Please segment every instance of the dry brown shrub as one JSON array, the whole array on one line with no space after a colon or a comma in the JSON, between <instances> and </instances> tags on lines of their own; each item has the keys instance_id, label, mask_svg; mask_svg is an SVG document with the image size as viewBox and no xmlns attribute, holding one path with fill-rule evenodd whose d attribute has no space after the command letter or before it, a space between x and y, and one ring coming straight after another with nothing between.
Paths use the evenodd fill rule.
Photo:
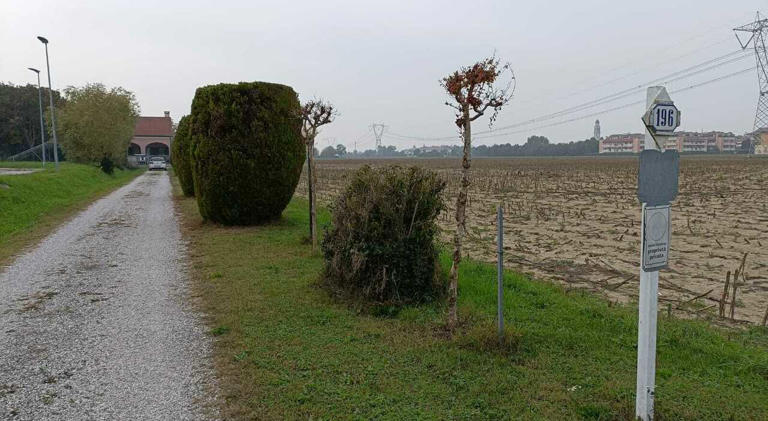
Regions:
<instances>
[{"instance_id":1,"label":"dry brown shrub","mask_svg":"<svg viewBox=\"0 0 768 421\"><path fill-rule=\"evenodd\" d=\"M325 261L324 284L337 294L377 304L396 305L427 301L442 295L446 286L440 278L435 237L438 232L437 217L444 207L441 194L445 184L435 172L423 168L392 166L375 169L365 165L351 177L348 185L332 206L332 224L326 231L322 244Z\"/></svg>"}]
</instances>

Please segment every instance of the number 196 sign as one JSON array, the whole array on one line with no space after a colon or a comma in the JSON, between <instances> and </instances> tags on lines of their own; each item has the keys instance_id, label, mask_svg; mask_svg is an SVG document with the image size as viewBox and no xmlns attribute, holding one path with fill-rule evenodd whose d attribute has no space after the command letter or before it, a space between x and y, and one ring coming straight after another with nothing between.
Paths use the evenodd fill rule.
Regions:
<instances>
[{"instance_id":1,"label":"number 196 sign","mask_svg":"<svg viewBox=\"0 0 768 421\"><path fill-rule=\"evenodd\" d=\"M652 134L661 136L668 135L672 135L674 131L680 124L680 115L679 111L673 103L658 102L652 105L644 115L643 120L646 126Z\"/></svg>"}]
</instances>

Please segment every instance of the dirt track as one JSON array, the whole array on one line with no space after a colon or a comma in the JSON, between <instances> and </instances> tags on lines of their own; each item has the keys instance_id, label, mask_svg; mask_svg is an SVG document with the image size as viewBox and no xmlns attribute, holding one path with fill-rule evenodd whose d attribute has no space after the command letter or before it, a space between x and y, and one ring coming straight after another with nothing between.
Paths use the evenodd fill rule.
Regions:
<instances>
[{"instance_id":1,"label":"dirt track","mask_svg":"<svg viewBox=\"0 0 768 421\"><path fill-rule=\"evenodd\" d=\"M83 419L126 420L196 420L217 418L212 401L213 372L209 358L209 340L199 317L191 307L184 267L184 251L172 203L170 181L166 173L144 175L94 204L45 240L35 249L20 257L0 274L0 419L39 420L79 420Z\"/></svg>"}]
</instances>

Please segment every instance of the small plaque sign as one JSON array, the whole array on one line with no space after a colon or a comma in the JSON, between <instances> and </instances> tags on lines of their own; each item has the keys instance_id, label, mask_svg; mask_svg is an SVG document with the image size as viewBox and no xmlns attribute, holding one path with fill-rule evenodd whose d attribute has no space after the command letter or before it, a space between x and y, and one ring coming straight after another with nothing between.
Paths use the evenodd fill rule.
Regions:
<instances>
[{"instance_id":1,"label":"small plaque sign","mask_svg":"<svg viewBox=\"0 0 768 421\"><path fill-rule=\"evenodd\" d=\"M663 205L661 206L645 206L643 210L643 222L642 269L647 272L654 271L668 267L669 248L670 240L670 205Z\"/></svg>"}]
</instances>

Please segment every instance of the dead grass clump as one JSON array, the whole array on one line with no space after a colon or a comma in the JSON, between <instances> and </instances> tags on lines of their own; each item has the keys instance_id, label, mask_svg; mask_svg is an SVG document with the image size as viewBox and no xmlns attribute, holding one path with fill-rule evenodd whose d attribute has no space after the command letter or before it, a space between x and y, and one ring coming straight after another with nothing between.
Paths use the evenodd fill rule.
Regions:
<instances>
[{"instance_id":1,"label":"dead grass clump","mask_svg":"<svg viewBox=\"0 0 768 421\"><path fill-rule=\"evenodd\" d=\"M456 338L459 346L467 349L471 349L483 353L496 353L505 356L512 356L519 357L521 353L521 347L523 339L523 333L511 326L505 325L502 340L499 340L497 324L488 321L484 321L476 324L470 328L466 334L460 335Z\"/></svg>"}]
</instances>

